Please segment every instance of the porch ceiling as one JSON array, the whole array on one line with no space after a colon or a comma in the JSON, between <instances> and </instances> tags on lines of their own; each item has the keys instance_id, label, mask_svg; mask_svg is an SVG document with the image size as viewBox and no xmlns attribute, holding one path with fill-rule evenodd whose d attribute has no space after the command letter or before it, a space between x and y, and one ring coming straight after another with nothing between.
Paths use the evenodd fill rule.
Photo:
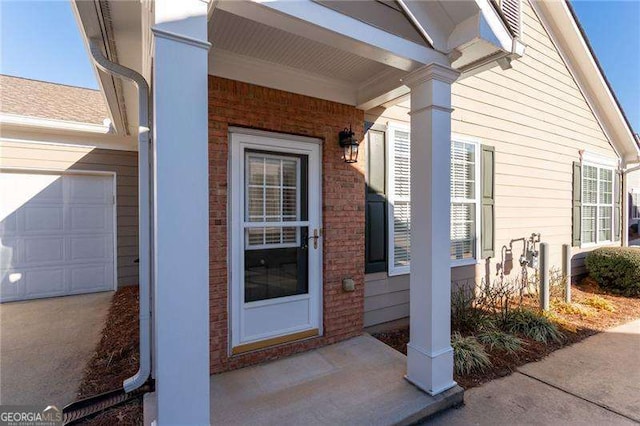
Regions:
<instances>
[{"instance_id":1,"label":"porch ceiling","mask_svg":"<svg viewBox=\"0 0 640 426\"><path fill-rule=\"evenodd\" d=\"M209 21L209 40L213 46L209 53L209 74L355 106L366 110L398 96L408 90L402 86L401 79L407 72L344 48L324 43L302 33L294 33L273 25L268 25L255 19L250 19L221 8L216 8ZM370 53L370 49L363 48Z\"/></svg>"},{"instance_id":2,"label":"porch ceiling","mask_svg":"<svg viewBox=\"0 0 640 426\"><path fill-rule=\"evenodd\" d=\"M383 64L325 44L287 32L283 30L250 20L216 8L210 21L209 30L209 40L215 48L236 54L277 64L327 78L339 80L346 83L361 83L379 74L392 68Z\"/></svg>"}]
</instances>

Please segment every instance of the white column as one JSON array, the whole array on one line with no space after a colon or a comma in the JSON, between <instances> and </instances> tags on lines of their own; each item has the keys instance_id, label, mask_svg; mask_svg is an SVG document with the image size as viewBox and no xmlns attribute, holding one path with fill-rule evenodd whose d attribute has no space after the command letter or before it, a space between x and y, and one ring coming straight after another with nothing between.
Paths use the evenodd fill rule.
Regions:
<instances>
[{"instance_id":1,"label":"white column","mask_svg":"<svg viewBox=\"0 0 640 426\"><path fill-rule=\"evenodd\" d=\"M413 72L403 80L410 89L411 117L411 260L410 283L410 340L407 350L407 379L418 387L432 395L438 394L456 385L453 379L453 351L450 344L450 276L450 151L451 129L451 85L460 74L450 68L435 64L430 64Z\"/></svg>"},{"instance_id":2,"label":"white column","mask_svg":"<svg viewBox=\"0 0 640 426\"><path fill-rule=\"evenodd\" d=\"M155 345L153 364L156 383L157 425L210 425L209 390L209 253L208 134L208 80L207 3L201 0L155 0L155 14L153 57L154 195L155 199L154 268L155 281L153 318Z\"/></svg>"}]
</instances>

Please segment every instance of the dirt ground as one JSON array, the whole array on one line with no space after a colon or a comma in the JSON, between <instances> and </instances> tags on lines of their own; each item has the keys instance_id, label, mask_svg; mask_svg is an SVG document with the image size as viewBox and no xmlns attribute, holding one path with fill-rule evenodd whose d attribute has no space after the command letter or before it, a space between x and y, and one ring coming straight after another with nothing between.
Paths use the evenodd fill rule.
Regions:
<instances>
[{"instance_id":1,"label":"dirt ground","mask_svg":"<svg viewBox=\"0 0 640 426\"><path fill-rule=\"evenodd\" d=\"M524 337L520 336L524 342L523 350L514 354L510 354L499 350L488 351L493 365L482 373L455 375L455 379L459 385L466 389L474 387L497 378L506 376L514 372L516 368L527 363L537 361L545 357L553 351L577 342L611 327L640 318L640 298L629 298L604 293L591 279L587 278L580 284L572 286L572 302L580 303L596 295L601 297L611 303L615 309L614 313L604 310L591 310L589 315L582 315L574 313L556 312L558 329L565 335L561 342L552 341L546 344ZM406 355L406 345L409 340L409 327L405 327L392 331L374 334L375 337Z\"/></svg>"},{"instance_id":2,"label":"dirt ground","mask_svg":"<svg viewBox=\"0 0 640 426\"><path fill-rule=\"evenodd\" d=\"M93 396L122 387L123 381L136 373L139 363L138 286L130 286L119 289L114 295L99 345L87 366L78 393L78 399ZM136 398L120 406L105 411L85 421L80 424L97 426L124 425L139 425L143 423L142 398Z\"/></svg>"}]
</instances>

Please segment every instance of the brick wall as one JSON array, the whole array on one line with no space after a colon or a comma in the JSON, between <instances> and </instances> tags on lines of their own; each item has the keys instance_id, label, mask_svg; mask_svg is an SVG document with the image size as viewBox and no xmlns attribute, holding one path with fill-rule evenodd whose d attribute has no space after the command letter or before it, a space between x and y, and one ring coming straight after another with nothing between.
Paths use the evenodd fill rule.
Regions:
<instances>
[{"instance_id":1,"label":"brick wall","mask_svg":"<svg viewBox=\"0 0 640 426\"><path fill-rule=\"evenodd\" d=\"M210 322L211 372L216 373L285 356L348 338L360 334L363 326L364 278L364 191L363 154L357 164L348 164L341 159L341 149L338 145L338 132L351 124L356 135L362 139L364 118L363 112L350 106L221 78L209 76L210 244ZM227 170L229 157L228 126L245 127L319 138L323 140L322 154L324 251L323 256L323 320L324 336L230 357L227 344L229 332L227 250L227 203L228 199ZM343 293L341 281L346 277L352 277L356 283L356 292Z\"/></svg>"}]
</instances>

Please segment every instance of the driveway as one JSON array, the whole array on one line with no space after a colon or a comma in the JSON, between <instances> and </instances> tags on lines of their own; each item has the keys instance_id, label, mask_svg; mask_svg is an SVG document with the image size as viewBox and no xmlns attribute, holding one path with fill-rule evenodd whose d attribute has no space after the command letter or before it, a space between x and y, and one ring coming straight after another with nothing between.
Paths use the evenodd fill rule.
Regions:
<instances>
[{"instance_id":1,"label":"driveway","mask_svg":"<svg viewBox=\"0 0 640 426\"><path fill-rule=\"evenodd\" d=\"M465 406L445 412L431 419L426 423L437 425L553 425L557 424L570 425L623 425L640 423L640 319L594 336L572 346L555 352L543 360L520 367L519 371L509 376L470 390L465 393Z\"/></svg>"},{"instance_id":2,"label":"driveway","mask_svg":"<svg viewBox=\"0 0 640 426\"><path fill-rule=\"evenodd\" d=\"M30 404L63 406L74 401L87 362L92 355L100 338L109 307L113 292L98 293L0 304L0 404L30 405Z\"/></svg>"}]
</instances>

